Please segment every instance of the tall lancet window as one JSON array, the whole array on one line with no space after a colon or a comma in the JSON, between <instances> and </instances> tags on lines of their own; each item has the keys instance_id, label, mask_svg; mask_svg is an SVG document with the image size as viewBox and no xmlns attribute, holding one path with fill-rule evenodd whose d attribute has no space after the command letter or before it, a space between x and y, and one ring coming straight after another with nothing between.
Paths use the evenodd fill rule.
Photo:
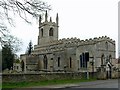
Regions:
<instances>
[{"instance_id":1,"label":"tall lancet window","mask_svg":"<svg viewBox=\"0 0 120 90\"><path fill-rule=\"evenodd\" d=\"M44 69L47 69L47 63L48 65L47 57L48 56L44 55L43 64L44 62Z\"/></svg>"},{"instance_id":2,"label":"tall lancet window","mask_svg":"<svg viewBox=\"0 0 120 90\"><path fill-rule=\"evenodd\" d=\"M43 37L43 27L41 30L41 37Z\"/></svg>"},{"instance_id":3,"label":"tall lancet window","mask_svg":"<svg viewBox=\"0 0 120 90\"><path fill-rule=\"evenodd\" d=\"M50 28L49 32L49 36L53 36L53 30L55 29L51 28Z\"/></svg>"},{"instance_id":4,"label":"tall lancet window","mask_svg":"<svg viewBox=\"0 0 120 90\"><path fill-rule=\"evenodd\" d=\"M102 54L101 59L101 65L105 64L104 63L104 54Z\"/></svg>"}]
</instances>

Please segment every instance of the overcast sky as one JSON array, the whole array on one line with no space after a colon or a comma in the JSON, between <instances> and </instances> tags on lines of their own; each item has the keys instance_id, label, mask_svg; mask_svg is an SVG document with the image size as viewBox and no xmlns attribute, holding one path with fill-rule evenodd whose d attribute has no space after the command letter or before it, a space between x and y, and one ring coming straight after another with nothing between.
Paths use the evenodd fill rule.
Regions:
<instances>
[{"instance_id":1,"label":"overcast sky","mask_svg":"<svg viewBox=\"0 0 120 90\"><path fill-rule=\"evenodd\" d=\"M63 38L67 38L76 37L81 39L87 39L96 37L105 36L105 35L115 40L116 42L116 52L118 49L117 50L118 46L118 1L120 0L42 0L47 2L51 5L52 9L49 13L49 16L52 16L53 21L55 21L56 15L57 12L59 15L59 39ZM16 23L16 28L12 29L12 34L17 36L17 37L22 39L23 43L22 49L20 53L19 51L19 54L24 54L28 45L29 41L32 40L33 44L33 45L37 44L38 30L38 21L33 20L33 24L31 25L25 23L21 20L17 19L18 21L17 25Z\"/></svg>"}]
</instances>

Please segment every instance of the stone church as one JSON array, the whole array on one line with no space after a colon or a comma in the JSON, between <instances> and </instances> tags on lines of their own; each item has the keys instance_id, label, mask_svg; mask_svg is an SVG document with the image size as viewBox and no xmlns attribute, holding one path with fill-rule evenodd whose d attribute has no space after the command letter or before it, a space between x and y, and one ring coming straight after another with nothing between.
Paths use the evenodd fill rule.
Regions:
<instances>
[{"instance_id":1,"label":"stone church","mask_svg":"<svg viewBox=\"0 0 120 90\"><path fill-rule=\"evenodd\" d=\"M80 40L79 38L70 38L64 39L66 38L60 39L58 39L59 33L58 34L59 28L59 18L57 13L56 18L56 22L53 22L51 16L49 22L47 12L46 10L45 16L45 20L43 23L40 15L39 20L39 30L38 41L37 45L34 46L34 49L30 55L24 54L23 53L20 57L22 65L22 71L26 72L24 73L37 71L42 72L85 72L87 71L92 72L96 72L99 68L103 67L105 69L103 70L107 70L111 71L114 66L115 58L115 52L116 54L115 47L115 41L106 36L97 37L84 40Z\"/></svg>"}]
</instances>

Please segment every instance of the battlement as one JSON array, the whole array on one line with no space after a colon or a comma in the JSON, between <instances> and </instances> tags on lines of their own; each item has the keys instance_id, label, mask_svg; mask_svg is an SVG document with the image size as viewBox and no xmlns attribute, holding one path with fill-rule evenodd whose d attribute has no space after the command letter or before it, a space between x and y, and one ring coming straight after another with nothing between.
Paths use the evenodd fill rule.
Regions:
<instances>
[{"instance_id":1,"label":"battlement","mask_svg":"<svg viewBox=\"0 0 120 90\"><path fill-rule=\"evenodd\" d=\"M41 25L40 23L39 28L41 28L43 26L48 25L52 26L56 26L58 25L54 22L49 22L51 21L47 22L41 22Z\"/></svg>"},{"instance_id":2,"label":"battlement","mask_svg":"<svg viewBox=\"0 0 120 90\"><path fill-rule=\"evenodd\" d=\"M65 44L71 46L71 45L84 45L85 44L86 45L86 44L93 44L101 41L108 41L112 43L115 44L115 41L106 36L102 36L102 37L94 37L94 38L89 38L89 39L81 40L78 38L75 37L74 38L67 38L67 39L63 38L62 41ZM61 38L60 41L61 41ZM70 45L70 44L72 44ZM59 42L59 41L58 42Z\"/></svg>"},{"instance_id":3,"label":"battlement","mask_svg":"<svg viewBox=\"0 0 120 90\"><path fill-rule=\"evenodd\" d=\"M114 44L115 44L115 40L111 39L112 38L105 36L101 36L103 37L97 37L99 38L96 37L91 40L96 41L101 41L105 40L110 42Z\"/></svg>"},{"instance_id":4,"label":"battlement","mask_svg":"<svg viewBox=\"0 0 120 90\"><path fill-rule=\"evenodd\" d=\"M79 38L73 37L75 38L71 37L73 38L66 38L68 39L65 38L58 40L58 42L61 41L65 43L72 42L79 42L81 40Z\"/></svg>"},{"instance_id":5,"label":"battlement","mask_svg":"<svg viewBox=\"0 0 120 90\"><path fill-rule=\"evenodd\" d=\"M36 45L34 49L36 50L33 52L37 52L35 51L40 52L44 52L44 53L56 51L63 50L68 47L73 47L82 45L83 46L84 45L93 44L103 41L108 41L114 44L115 44L115 41L106 36L101 36L103 37L96 37L83 40L79 40L81 39L75 37L73 38L74 37L70 38L65 38L53 41L46 43L48 44L40 45Z\"/></svg>"},{"instance_id":6,"label":"battlement","mask_svg":"<svg viewBox=\"0 0 120 90\"><path fill-rule=\"evenodd\" d=\"M53 23L52 18L51 16L49 22L48 19L48 14L46 10L45 16L45 20L46 21L42 22L42 18L40 14L39 19L39 27L40 27L47 24L56 25L58 25L58 21L59 17L58 19L58 14L57 12L56 18L56 22L54 22Z\"/></svg>"}]
</instances>

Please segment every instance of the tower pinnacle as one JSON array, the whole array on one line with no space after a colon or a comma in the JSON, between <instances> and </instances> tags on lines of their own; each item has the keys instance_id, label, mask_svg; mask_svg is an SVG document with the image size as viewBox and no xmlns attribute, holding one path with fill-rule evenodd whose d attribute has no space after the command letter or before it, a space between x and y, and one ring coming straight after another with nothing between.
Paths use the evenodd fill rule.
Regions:
<instances>
[{"instance_id":1,"label":"tower pinnacle","mask_svg":"<svg viewBox=\"0 0 120 90\"><path fill-rule=\"evenodd\" d=\"M41 21L42 19L40 14L39 19L39 27L41 25Z\"/></svg>"},{"instance_id":2,"label":"tower pinnacle","mask_svg":"<svg viewBox=\"0 0 120 90\"><path fill-rule=\"evenodd\" d=\"M52 22L52 17L50 17L50 22Z\"/></svg>"},{"instance_id":3,"label":"tower pinnacle","mask_svg":"<svg viewBox=\"0 0 120 90\"><path fill-rule=\"evenodd\" d=\"M58 18L58 14L57 12L56 19L56 23L58 27L59 16Z\"/></svg>"},{"instance_id":4,"label":"tower pinnacle","mask_svg":"<svg viewBox=\"0 0 120 90\"><path fill-rule=\"evenodd\" d=\"M47 22L47 17L48 17L47 13L47 9L46 11L45 16L45 22Z\"/></svg>"}]
</instances>

